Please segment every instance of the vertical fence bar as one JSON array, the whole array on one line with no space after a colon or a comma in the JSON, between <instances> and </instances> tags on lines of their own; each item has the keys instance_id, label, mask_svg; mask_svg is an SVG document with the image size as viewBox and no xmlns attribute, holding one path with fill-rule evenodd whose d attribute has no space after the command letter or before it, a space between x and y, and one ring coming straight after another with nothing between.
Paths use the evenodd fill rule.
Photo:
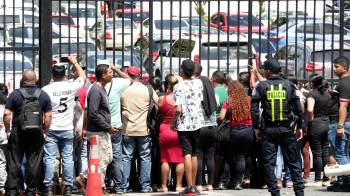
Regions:
<instances>
[{"instance_id":1,"label":"vertical fence bar","mask_svg":"<svg viewBox=\"0 0 350 196\"><path fill-rule=\"evenodd\" d=\"M344 45L344 15L345 11L344 8L345 6L344 1L346 0L340 0L339 12L340 16L339 21L340 28L339 37L340 37L339 39L339 43L340 55L343 55Z\"/></svg>"},{"instance_id":2,"label":"vertical fence bar","mask_svg":"<svg viewBox=\"0 0 350 196\"><path fill-rule=\"evenodd\" d=\"M40 38L39 42L40 48L39 55L40 53L39 66L39 76L40 86L44 86L50 82L51 78L51 69L52 47L52 20L50 16L52 12L52 1L39 1L40 11L40 16L39 20L40 22L40 28L39 35Z\"/></svg>"},{"instance_id":3,"label":"vertical fence bar","mask_svg":"<svg viewBox=\"0 0 350 196\"><path fill-rule=\"evenodd\" d=\"M148 65L150 72L150 78L153 78L153 56L149 56L150 55L152 55L153 51L153 19L154 21L153 14L153 1L149 1L149 32L148 30L149 43L148 54L150 60L147 62L149 63Z\"/></svg>"}]
</instances>

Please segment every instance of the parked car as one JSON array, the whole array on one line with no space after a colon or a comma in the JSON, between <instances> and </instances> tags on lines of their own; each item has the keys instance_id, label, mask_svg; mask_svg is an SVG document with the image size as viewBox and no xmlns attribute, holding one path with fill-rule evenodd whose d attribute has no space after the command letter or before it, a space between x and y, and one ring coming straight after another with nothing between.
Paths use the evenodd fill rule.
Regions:
<instances>
[{"instance_id":1,"label":"parked car","mask_svg":"<svg viewBox=\"0 0 350 196\"><path fill-rule=\"evenodd\" d=\"M135 55L131 56L131 53L128 51L124 51L124 53L121 51L106 51L106 53L105 53L101 51L97 52L93 51L89 51L86 56L84 56L81 62L82 65L86 66L87 73L88 79L89 77L90 81L94 81L95 79L95 68L97 63L98 65L100 60L108 60L113 63L113 60L115 65L118 68L133 66L141 67L141 64L139 60Z\"/></svg>"},{"instance_id":2,"label":"parked car","mask_svg":"<svg viewBox=\"0 0 350 196\"><path fill-rule=\"evenodd\" d=\"M186 20L186 22L192 26L204 26L202 27L208 26L208 23L206 19L202 17L198 16L183 16L180 18Z\"/></svg>"},{"instance_id":3,"label":"parked car","mask_svg":"<svg viewBox=\"0 0 350 196\"><path fill-rule=\"evenodd\" d=\"M334 40L335 41L339 41L341 28L338 24L333 24L329 22L325 22L325 25L323 20L315 20L315 24L313 20L306 20L306 26L304 22L297 23L291 23L281 26L278 30L278 36L277 33L277 29L270 31L271 40L273 41L276 47L280 48L286 45L287 39L287 31L288 33L288 42L296 42L311 41L315 39L316 41L320 41L324 39L328 41ZM350 44L350 30L345 28L344 29L344 41Z\"/></svg>"},{"instance_id":4,"label":"parked car","mask_svg":"<svg viewBox=\"0 0 350 196\"><path fill-rule=\"evenodd\" d=\"M20 86L20 79L21 81L23 71L27 69L33 69L33 65L30 60L26 57L21 55L22 54L15 52L10 51L6 52L0 52L0 82L6 84L9 90L9 92L13 92L12 91Z\"/></svg>"},{"instance_id":5,"label":"parked car","mask_svg":"<svg viewBox=\"0 0 350 196\"><path fill-rule=\"evenodd\" d=\"M57 13L53 13L51 17L52 21L52 23L57 25L60 26L67 26L73 28L79 28L79 26L75 24L74 20L73 20L72 16L71 16L67 14L61 13L62 14Z\"/></svg>"},{"instance_id":6,"label":"parked car","mask_svg":"<svg viewBox=\"0 0 350 196\"><path fill-rule=\"evenodd\" d=\"M189 39L189 37L182 37L173 43L169 51L161 51L159 55L163 56L156 61L154 69L160 69L163 78L167 73L179 73L179 69L182 61L186 59L191 59L202 65L202 75L211 76L213 72L219 69L229 73L233 79L237 79L239 72L246 71L248 70L249 59L248 52L248 45L249 45L247 37L240 35L239 37L233 33L228 39L226 35L219 38L215 35L205 35L201 38ZM252 48L253 55L256 53L254 48ZM255 63L255 59L252 59L253 63Z\"/></svg>"},{"instance_id":7,"label":"parked car","mask_svg":"<svg viewBox=\"0 0 350 196\"><path fill-rule=\"evenodd\" d=\"M210 26L214 28L220 29L221 31L228 32L238 32L238 30L242 33L248 33L248 19L249 17L247 13L238 13L240 14L232 13L228 14L223 12L220 12L216 13L210 17ZM265 33L268 31L267 27L260 23L258 19L254 16L253 15L251 19L252 23L252 32L255 33Z\"/></svg>"},{"instance_id":8,"label":"parked car","mask_svg":"<svg viewBox=\"0 0 350 196\"><path fill-rule=\"evenodd\" d=\"M255 59L258 66L261 64L265 61L266 61L268 56L272 57L275 55L276 51L276 50L272 43L268 40L266 36L259 35L257 34L253 34L252 37L252 45L256 53Z\"/></svg>"},{"instance_id":9,"label":"parked car","mask_svg":"<svg viewBox=\"0 0 350 196\"><path fill-rule=\"evenodd\" d=\"M93 26L89 30L91 39L95 39L100 49L115 49L122 50L132 45L136 42L138 37L139 31L134 23L130 19L110 18L103 22L99 22ZM104 24L107 26L104 28ZM97 31L97 36L95 35Z\"/></svg>"},{"instance_id":10,"label":"parked car","mask_svg":"<svg viewBox=\"0 0 350 196\"><path fill-rule=\"evenodd\" d=\"M9 45L10 40L9 39L9 34L7 29L6 26L4 26L0 25L0 47L8 47Z\"/></svg>"},{"instance_id":11,"label":"parked car","mask_svg":"<svg viewBox=\"0 0 350 196\"><path fill-rule=\"evenodd\" d=\"M168 35L172 34L174 35L189 32L189 25L186 21L186 20L175 17L174 17L170 19L165 18L161 19L154 19L153 22L153 35L159 35L163 32L163 35L168 34ZM142 35L148 35L149 31L150 22L151 22L149 18L145 19L142 23ZM180 26L181 28L181 33L180 32Z\"/></svg>"},{"instance_id":12,"label":"parked car","mask_svg":"<svg viewBox=\"0 0 350 196\"><path fill-rule=\"evenodd\" d=\"M5 7L8 9L15 9L22 10L26 11L39 13L39 6L37 4L30 2L21 2L21 0L16 0L15 6L13 6L13 0L12 0L9 2L5 3L5 4L4 8Z\"/></svg>"},{"instance_id":13,"label":"parked car","mask_svg":"<svg viewBox=\"0 0 350 196\"><path fill-rule=\"evenodd\" d=\"M120 18L126 18L132 20L138 26L144 20L148 18L149 18L149 11L146 9L141 10L140 8L125 8L123 9L119 9L115 12L117 17Z\"/></svg>"},{"instance_id":14,"label":"parked car","mask_svg":"<svg viewBox=\"0 0 350 196\"><path fill-rule=\"evenodd\" d=\"M95 5L82 3L73 3L71 2L70 4L66 3L62 3L60 9L55 10L56 14L60 12L71 16L75 24L79 26L81 28L80 29L84 30L91 27L96 21L103 20L103 19L100 12L95 10L97 9Z\"/></svg>"},{"instance_id":15,"label":"parked car","mask_svg":"<svg viewBox=\"0 0 350 196\"><path fill-rule=\"evenodd\" d=\"M339 45L338 41L333 43L330 41L322 42L324 41L306 41L304 46L304 43L294 42L289 43L285 46L281 48L276 52L275 57L280 63L282 67L282 71L285 75L299 79L306 79L311 73L315 72L320 74L324 74L326 79L331 79L332 73L332 61L340 55ZM348 44L344 44L344 55L350 58L350 47ZM323 65L323 57L325 61ZM333 54L333 60L332 57L332 52Z\"/></svg>"}]
</instances>

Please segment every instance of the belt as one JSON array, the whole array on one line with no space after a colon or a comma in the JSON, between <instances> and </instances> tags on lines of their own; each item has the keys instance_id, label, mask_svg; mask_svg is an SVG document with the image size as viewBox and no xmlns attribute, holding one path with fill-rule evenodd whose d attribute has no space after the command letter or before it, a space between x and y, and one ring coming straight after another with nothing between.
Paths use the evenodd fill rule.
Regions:
<instances>
[{"instance_id":1,"label":"belt","mask_svg":"<svg viewBox=\"0 0 350 196\"><path fill-rule=\"evenodd\" d=\"M282 127L289 128L291 122L287 121L277 121L273 122L269 121L265 121L265 126L268 127Z\"/></svg>"}]
</instances>

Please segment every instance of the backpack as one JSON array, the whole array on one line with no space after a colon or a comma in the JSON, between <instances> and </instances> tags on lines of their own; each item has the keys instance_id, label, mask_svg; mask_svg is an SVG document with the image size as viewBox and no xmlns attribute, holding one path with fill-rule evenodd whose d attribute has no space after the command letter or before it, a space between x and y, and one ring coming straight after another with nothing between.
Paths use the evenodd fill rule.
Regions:
<instances>
[{"instance_id":1,"label":"backpack","mask_svg":"<svg viewBox=\"0 0 350 196\"><path fill-rule=\"evenodd\" d=\"M21 109L21 111L19 115L17 123L20 130L25 132L30 131L41 131L42 129L42 110L39 102L39 98L41 94L41 89L39 89L39 88L34 91L33 95L28 94L26 90L20 87L19 91L21 94L23 98L23 103Z\"/></svg>"},{"instance_id":2,"label":"backpack","mask_svg":"<svg viewBox=\"0 0 350 196\"><path fill-rule=\"evenodd\" d=\"M158 128L157 127L157 110L155 105L152 100L153 98L153 90L151 86L147 85L148 90L149 94L149 107L147 115L147 125L150 130L150 134L152 135L155 134Z\"/></svg>"}]
</instances>

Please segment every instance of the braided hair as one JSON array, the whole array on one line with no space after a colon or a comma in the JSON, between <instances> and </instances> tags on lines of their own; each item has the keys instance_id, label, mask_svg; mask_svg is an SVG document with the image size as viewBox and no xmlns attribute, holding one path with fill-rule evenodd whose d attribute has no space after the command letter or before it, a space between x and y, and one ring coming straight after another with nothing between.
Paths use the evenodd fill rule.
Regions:
<instances>
[{"instance_id":1,"label":"braided hair","mask_svg":"<svg viewBox=\"0 0 350 196\"><path fill-rule=\"evenodd\" d=\"M250 108L251 108L250 97L248 96L241 83L237 81L233 81L229 86L228 89L228 93L230 102L231 118L235 121L242 121L250 118L251 113Z\"/></svg>"}]
</instances>

